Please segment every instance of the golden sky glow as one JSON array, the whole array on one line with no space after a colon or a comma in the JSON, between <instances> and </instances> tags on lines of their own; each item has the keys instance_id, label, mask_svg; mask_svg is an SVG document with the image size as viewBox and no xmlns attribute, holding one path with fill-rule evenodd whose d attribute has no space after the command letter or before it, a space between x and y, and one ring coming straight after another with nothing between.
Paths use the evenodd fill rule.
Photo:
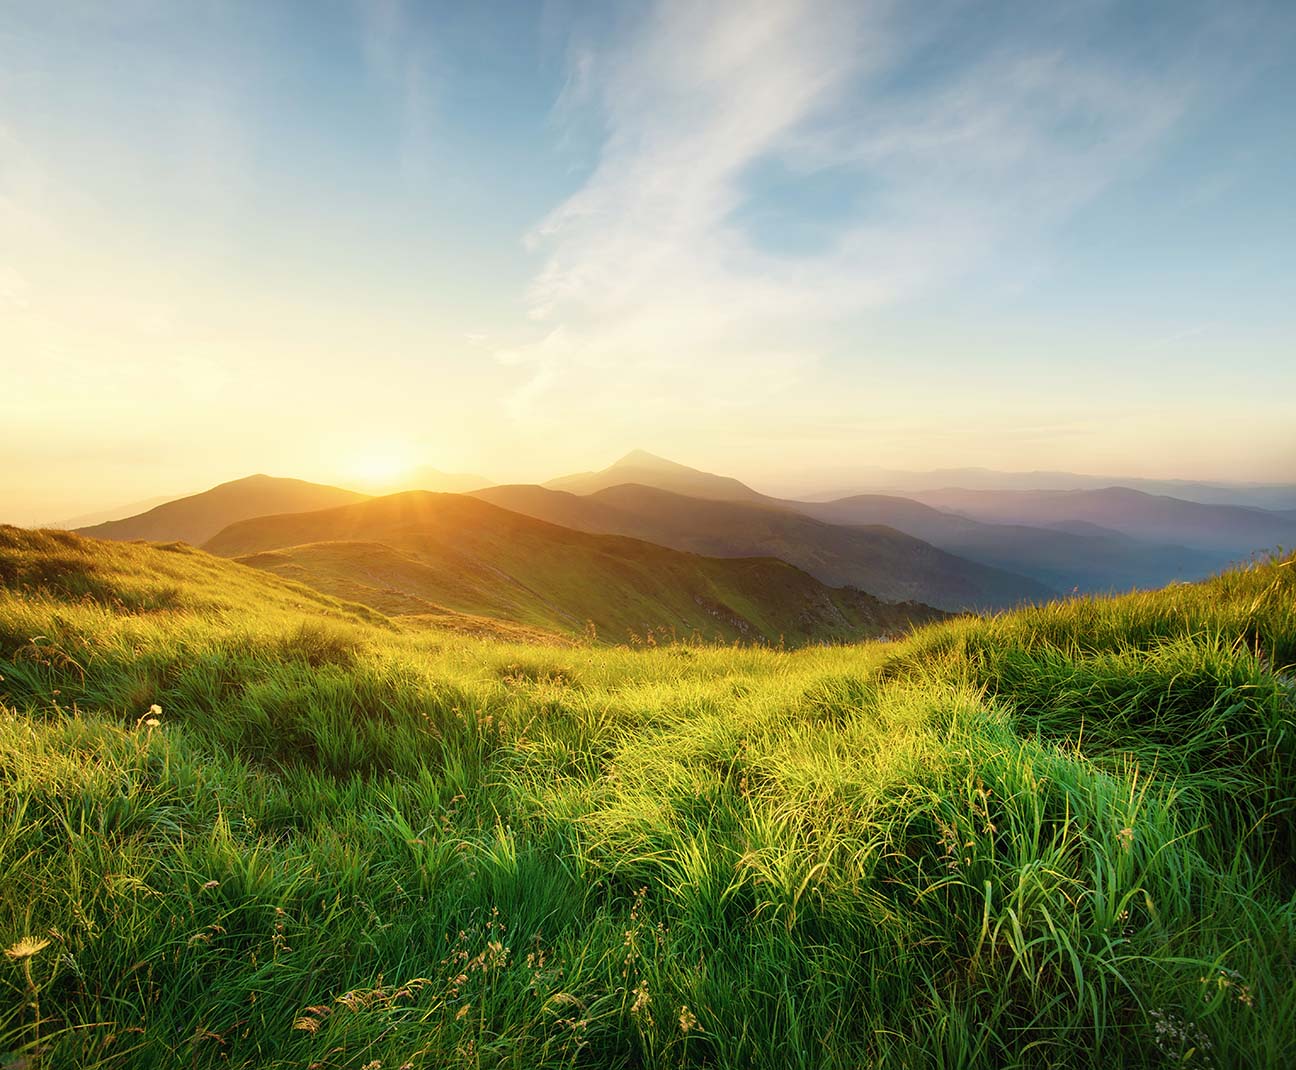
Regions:
<instances>
[{"instance_id":1,"label":"golden sky glow","mask_svg":"<svg viewBox=\"0 0 1296 1070\"><path fill-rule=\"evenodd\" d=\"M389 483L419 465L519 482L602 466L635 446L779 491L831 484L860 466L1064 469L1105 474L1296 482L1290 184L1296 177L1288 133L1293 19L1285 5L1184 5L1156 34L1114 8L1054 15L1024 6L980 45L954 9L931 14L823 0L781 0L762 6L647 4L616 20L572 13L544 24L537 5L454 17L437 5L360 5L312 15L308 34L292 6L212 4L197 12L142 1L116 5L5 5L0 27L0 519L35 524L261 471L356 486Z\"/></svg>"}]
</instances>

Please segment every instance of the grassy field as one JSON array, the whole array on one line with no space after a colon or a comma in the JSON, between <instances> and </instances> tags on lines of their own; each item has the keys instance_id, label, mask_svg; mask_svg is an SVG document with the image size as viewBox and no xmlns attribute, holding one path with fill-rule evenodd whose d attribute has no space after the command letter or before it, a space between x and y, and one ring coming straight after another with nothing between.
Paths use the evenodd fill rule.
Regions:
<instances>
[{"instance_id":1,"label":"grassy field","mask_svg":"<svg viewBox=\"0 0 1296 1070\"><path fill-rule=\"evenodd\" d=\"M109 544L0 528L0 1039L0 1065L34 1067L432 1067L1291 1066L1296 1059L1296 558L1255 565L1200 585L930 626L902 643L781 650L687 644L644 648L511 642L401 622L193 549Z\"/></svg>"}]
</instances>

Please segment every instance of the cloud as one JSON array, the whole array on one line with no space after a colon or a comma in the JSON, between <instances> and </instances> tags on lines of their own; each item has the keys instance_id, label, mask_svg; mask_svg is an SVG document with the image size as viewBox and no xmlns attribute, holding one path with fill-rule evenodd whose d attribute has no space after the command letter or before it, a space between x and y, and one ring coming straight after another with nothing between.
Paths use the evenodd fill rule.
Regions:
<instances>
[{"instance_id":1,"label":"cloud","mask_svg":"<svg viewBox=\"0 0 1296 1070\"><path fill-rule=\"evenodd\" d=\"M498 355L525 376L507 405L519 416L581 383L579 396L635 406L672 389L678 405L692 396L738 405L769 399L812 372L824 349L809 340L842 324L949 282L1013 246L1028 245L1147 158L1178 122L1207 72L1185 61L1143 64L1091 46L1087 27L1026 8L1008 37L963 50L968 10L958 5L925 10L921 25L908 6L815 0L771 0L761 5L662 3L616 39L576 49L558 111L602 126L605 136L587 179L526 235L526 246L543 259L525 297L535 335ZM743 208L766 196L752 175L771 160L797 179L830 172L842 175L853 193L824 246L807 253L772 249L743 222Z\"/></svg>"}]
</instances>

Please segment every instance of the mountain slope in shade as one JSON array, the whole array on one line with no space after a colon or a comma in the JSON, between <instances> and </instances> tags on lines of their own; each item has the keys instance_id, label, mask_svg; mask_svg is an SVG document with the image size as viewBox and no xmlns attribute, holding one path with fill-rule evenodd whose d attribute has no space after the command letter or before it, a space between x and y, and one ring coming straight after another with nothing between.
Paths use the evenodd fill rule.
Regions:
<instances>
[{"instance_id":1,"label":"mountain slope in shade","mask_svg":"<svg viewBox=\"0 0 1296 1070\"><path fill-rule=\"evenodd\" d=\"M1131 537L1166 542L1242 556L1279 545L1290 546L1296 539L1296 525L1290 519L1265 510L1236 506L1208 505L1111 486L1101 490L1054 491L974 491L955 489L923 492L915 496L924 503L983 521L1037 526L1081 524L1096 524Z\"/></svg>"},{"instance_id":2,"label":"mountain slope in shade","mask_svg":"<svg viewBox=\"0 0 1296 1070\"><path fill-rule=\"evenodd\" d=\"M770 556L787 561L831 586L851 585L888 600L914 600L949 610L1005 607L1025 601L1045 601L1057 592L1029 578L964 560L890 527L849 527L821 521L780 505L707 500L680 495L654 487L623 485L581 496L534 486L495 487L473 495L508 509L581 530L631 535L680 550L723 557Z\"/></svg>"},{"instance_id":3,"label":"mountain slope in shade","mask_svg":"<svg viewBox=\"0 0 1296 1070\"><path fill-rule=\"evenodd\" d=\"M709 638L799 642L859 639L904 630L911 623L943 616L926 606L891 606L859 591L833 589L783 561L756 558L718 559L683 553L640 540L575 531L511 512L471 497L411 492L318 512L253 519L230 526L208 542L207 550L391 613L437 616L446 612L513 621L526 626L580 633L592 621L599 635L617 641L659 629Z\"/></svg>"},{"instance_id":4,"label":"mountain slope in shade","mask_svg":"<svg viewBox=\"0 0 1296 1070\"><path fill-rule=\"evenodd\" d=\"M571 475L547 481L543 486L548 489L586 495L620 485L635 484L657 488L692 497L723 501L763 501L764 496L736 479L712 474L667 460L641 450L635 450L623 457L610 467L599 472Z\"/></svg>"},{"instance_id":5,"label":"mountain slope in shade","mask_svg":"<svg viewBox=\"0 0 1296 1070\"><path fill-rule=\"evenodd\" d=\"M1157 587L1173 581L1201 579L1229 563L1228 553L1141 541L1092 523L1074 521L1065 528L986 523L939 510L911 499L881 495L862 495L827 503L794 503L805 514L836 524L887 524L972 561L1024 574L1059 590L1092 592Z\"/></svg>"},{"instance_id":6,"label":"mountain slope in shade","mask_svg":"<svg viewBox=\"0 0 1296 1070\"><path fill-rule=\"evenodd\" d=\"M219 485L204 492L169 502L132 517L77 529L77 534L89 537L120 540L179 541L199 545L232 523L254 517L328 508L363 500L366 496L350 490L293 479L254 475Z\"/></svg>"}]
</instances>

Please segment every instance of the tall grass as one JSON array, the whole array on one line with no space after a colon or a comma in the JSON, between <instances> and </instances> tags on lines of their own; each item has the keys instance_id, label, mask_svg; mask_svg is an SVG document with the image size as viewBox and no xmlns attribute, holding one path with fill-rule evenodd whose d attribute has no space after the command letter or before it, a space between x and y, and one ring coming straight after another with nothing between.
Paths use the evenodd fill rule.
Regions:
<instances>
[{"instance_id":1,"label":"tall grass","mask_svg":"<svg viewBox=\"0 0 1296 1070\"><path fill-rule=\"evenodd\" d=\"M1204 584L932 626L904 643L787 652L736 648L517 645L433 630L403 630L375 614L196 552L105 544L4 530L0 545L0 936L0 1053L33 1067L434 1067L1287 1066L1296 1058L1296 878L1293 872L1296 574L1292 559L1255 565Z\"/></svg>"}]
</instances>

